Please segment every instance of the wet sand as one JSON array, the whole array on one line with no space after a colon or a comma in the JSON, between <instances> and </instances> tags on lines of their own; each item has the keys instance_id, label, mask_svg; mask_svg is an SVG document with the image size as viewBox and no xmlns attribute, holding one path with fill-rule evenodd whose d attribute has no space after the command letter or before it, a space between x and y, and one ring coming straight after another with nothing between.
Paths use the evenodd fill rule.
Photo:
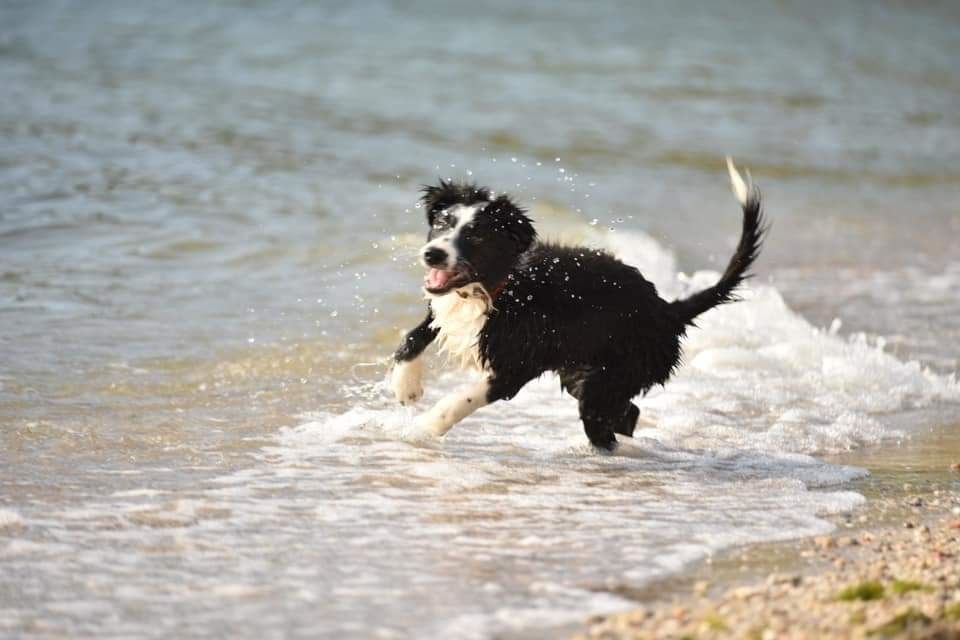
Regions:
<instances>
[{"instance_id":1,"label":"wet sand","mask_svg":"<svg viewBox=\"0 0 960 640\"><path fill-rule=\"evenodd\" d=\"M840 457L854 463L874 454L871 477L856 483L870 501L863 509L834 519L838 529L832 534L791 542L761 545L737 550L706 563L684 579L657 585L632 595L642 605L632 612L592 618L578 638L865 638L869 637L960 638L960 446L960 430L954 425L884 452L860 451Z\"/></svg>"}]
</instances>

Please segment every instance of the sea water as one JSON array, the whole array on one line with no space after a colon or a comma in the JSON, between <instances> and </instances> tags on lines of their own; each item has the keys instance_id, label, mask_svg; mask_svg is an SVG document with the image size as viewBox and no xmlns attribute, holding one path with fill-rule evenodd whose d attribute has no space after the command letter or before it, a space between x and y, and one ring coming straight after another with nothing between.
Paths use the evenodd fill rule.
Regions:
<instances>
[{"instance_id":1,"label":"sea water","mask_svg":"<svg viewBox=\"0 0 960 640\"><path fill-rule=\"evenodd\" d=\"M734 546L827 533L835 516L861 510L871 451L886 452L960 424L960 255L960 173L957 11L952 4L849 6L741 1L677 10L673 3L422 5L372 2L337 5L169 2L164 4L48 2L4 3L0 13L0 632L20 637L548 637L594 613L629 608L642 590L681 575ZM639 400L641 424L612 456L589 449L571 400L550 374L530 384L514 400L482 409L437 442L410 442L403 433L415 414L470 378L431 355L425 400L416 408L399 408L384 384L387 357L424 312L416 254L426 229L416 190L439 177L478 180L528 206L544 237L606 248L642 270L666 298L681 296L714 282L736 244L741 215L725 181L723 154L754 170L773 228L743 301L703 315L684 343L684 363L672 381Z\"/></svg>"}]
</instances>

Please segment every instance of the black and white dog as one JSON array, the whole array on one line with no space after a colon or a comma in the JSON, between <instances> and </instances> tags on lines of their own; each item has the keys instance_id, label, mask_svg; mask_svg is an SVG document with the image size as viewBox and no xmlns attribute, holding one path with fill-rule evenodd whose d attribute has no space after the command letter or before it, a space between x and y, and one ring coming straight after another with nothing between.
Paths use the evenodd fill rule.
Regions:
<instances>
[{"instance_id":1,"label":"black and white dog","mask_svg":"<svg viewBox=\"0 0 960 640\"><path fill-rule=\"evenodd\" d=\"M395 354L390 386L402 405L418 401L422 395L423 350L435 339L461 366L481 370L483 380L440 400L432 409L416 418L414 428L418 434L440 436L480 407L515 396L526 383L548 371L558 372L562 388L576 398L586 434L593 446L610 451L616 444L615 434L632 436L640 411L631 399L666 381L681 361L681 338L697 316L716 306L736 299L734 292L758 254L765 231L759 190L743 179L728 158L728 167L733 189L743 211L742 233L733 257L717 284L684 299L668 302L659 297L655 287L638 270L601 251L585 247L563 246L539 241L529 216L506 195L495 196L485 188L445 181L424 188L421 200L431 230L420 257L428 270L424 286L429 302L426 318L408 334Z\"/></svg>"}]
</instances>

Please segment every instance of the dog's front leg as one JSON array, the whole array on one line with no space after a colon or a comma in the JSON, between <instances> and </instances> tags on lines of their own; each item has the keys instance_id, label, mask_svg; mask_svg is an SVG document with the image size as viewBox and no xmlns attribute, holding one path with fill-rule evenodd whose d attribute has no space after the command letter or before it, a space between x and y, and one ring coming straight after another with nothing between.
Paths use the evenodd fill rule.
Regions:
<instances>
[{"instance_id":1,"label":"dog's front leg","mask_svg":"<svg viewBox=\"0 0 960 640\"><path fill-rule=\"evenodd\" d=\"M441 399L428 411L415 419L414 430L416 436L430 436L439 437L444 435L456 424L480 408L490 403L489 393L491 388L490 379L486 378L480 381L457 391Z\"/></svg>"},{"instance_id":2,"label":"dog's front leg","mask_svg":"<svg viewBox=\"0 0 960 640\"><path fill-rule=\"evenodd\" d=\"M391 372L391 387L396 398L402 405L418 401L423 396L423 352L436 337L438 332L429 325L434 321L432 312L429 308L426 318L416 327L406 335L401 345L394 354L394 366Z\"/></svg>"},{"instance_id":3,"label":"dog's front leg","mask_svg":"<svg viewBox=\"0 0 960 640\"><path fill-rule=\"evenodd\" d=\"M482 380L455 392L442 399L427 412L417 417L414 424L415 436L443 436L456 424L480 408L500 400L509 400L528 382L539 374L532 371L514 371L506 375L491 373Z\"/></svg>"}]
</instances>

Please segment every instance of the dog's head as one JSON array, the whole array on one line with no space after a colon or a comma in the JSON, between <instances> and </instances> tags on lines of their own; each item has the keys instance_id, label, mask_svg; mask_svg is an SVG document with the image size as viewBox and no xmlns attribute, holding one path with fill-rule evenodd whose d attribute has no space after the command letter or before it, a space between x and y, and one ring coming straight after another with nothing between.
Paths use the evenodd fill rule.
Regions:
<instances>
[{"instance_id":1,"label":"dog's head","mask_svg":"<svg viewBox=\"0 0 960 640\"><path fill-rule=\"evenodd\" d=\"M432 295L441 295L475 282L482 284L489 292L499 287L521 254L525 252L536 239L536 232L525 212L504 195L494 198L488 189L471 184L441 181L438 186L424 186L421 202L426 211L429 226L428 241L421 251L421 259L429 270L425 280L425 290Z\"/></svg>"}]
</instances>

